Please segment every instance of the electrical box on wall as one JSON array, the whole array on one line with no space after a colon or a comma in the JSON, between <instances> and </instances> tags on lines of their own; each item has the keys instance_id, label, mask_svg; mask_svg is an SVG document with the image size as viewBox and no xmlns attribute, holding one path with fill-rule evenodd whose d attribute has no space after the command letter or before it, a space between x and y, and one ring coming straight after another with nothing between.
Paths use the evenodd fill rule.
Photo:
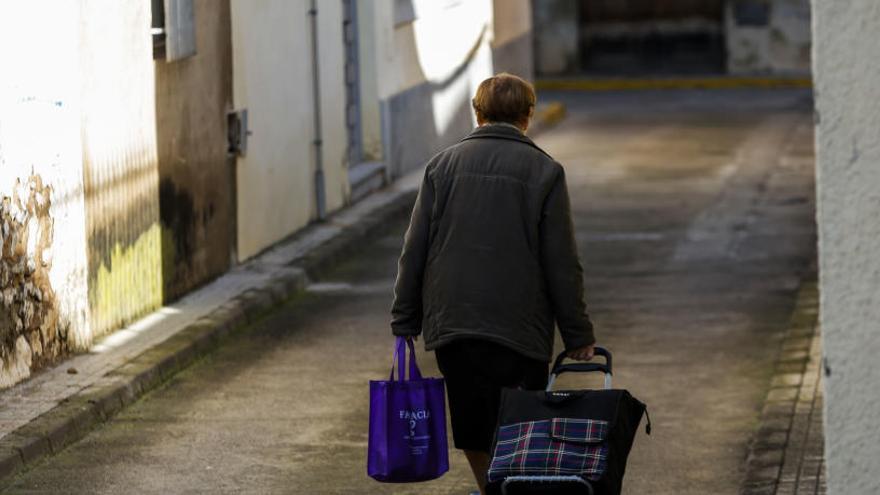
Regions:
<instances>
[{"instance_id":1,"label":"electrical box on wall","mask_svg":"<svg viewBox=\"0 0 880 495\"><path fill-rule=\"evenodd\" d=\"M247 109L230 110L227 114L227 126L228 144L227 153L240 156L246 156L248 137L251 133L248 128L248 113Z\"/></svg>"}]
</instances>

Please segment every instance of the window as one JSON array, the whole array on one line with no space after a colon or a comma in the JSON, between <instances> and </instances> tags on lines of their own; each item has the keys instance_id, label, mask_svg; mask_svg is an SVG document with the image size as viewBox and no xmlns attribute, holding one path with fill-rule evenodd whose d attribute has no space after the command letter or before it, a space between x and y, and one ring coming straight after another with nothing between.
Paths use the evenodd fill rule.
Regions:
<instances>
[{"instance_id":1,"label":"window","mask_svg":"<svg viewBox=\"0 0 880 495\"><path fill-rule=\"evenodd\" d=\"M153 39L153 60L163 60L167 62L183 59L196 54L195 26L194 13L194 0L151 0L152 12L151 32Z\"/></svg>"}]
</instances>

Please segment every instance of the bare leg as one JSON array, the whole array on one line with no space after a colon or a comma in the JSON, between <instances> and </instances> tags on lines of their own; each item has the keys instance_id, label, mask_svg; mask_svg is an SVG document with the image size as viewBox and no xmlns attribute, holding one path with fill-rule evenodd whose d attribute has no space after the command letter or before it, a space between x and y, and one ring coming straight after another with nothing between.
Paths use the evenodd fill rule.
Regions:
<instances>
[{"instance_id":1,"label":"bare leg","mask_svg":"<svg viewBox=\"0 0 880 495\"><path fill-rule=\"evenodd\" d=\"M490 456L486 452L469 450L464 450L465 455L469 463L482 495L486 495L487 472L489 468L491 460Z\"/></svg>"}]
</instances>

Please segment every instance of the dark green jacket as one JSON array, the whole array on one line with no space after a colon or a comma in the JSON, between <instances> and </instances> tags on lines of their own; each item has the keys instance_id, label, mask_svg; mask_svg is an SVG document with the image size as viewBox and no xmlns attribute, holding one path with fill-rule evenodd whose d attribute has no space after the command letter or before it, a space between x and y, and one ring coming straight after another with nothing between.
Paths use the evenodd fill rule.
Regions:
<instances>
[{"instance_id":1,"label":"dark green jacket","mask_svg":"<svg viewBox=\"0 0 880 495\"><path fill-rule=\"evenodd\" d=\"M505 125L480 126L459 143L439 153L429 161L409 225L399 263L392 314L392 328L394 335L423 335L428 351L460 338L475 338L498 342L534 359L551 360L555 320L567 350L595 343L592 326L584 305L583 270L578 257L563 167L516 129Z\"/></svg>"}]
</instances>

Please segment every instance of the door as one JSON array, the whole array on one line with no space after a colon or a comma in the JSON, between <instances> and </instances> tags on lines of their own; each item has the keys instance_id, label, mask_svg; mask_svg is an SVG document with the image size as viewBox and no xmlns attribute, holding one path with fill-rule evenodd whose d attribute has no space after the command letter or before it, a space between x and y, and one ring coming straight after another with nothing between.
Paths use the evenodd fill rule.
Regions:
<instances>
[{"instance_id":1,"label":"door","mask_svg":"<svg viewBox=\"0 0 880 495\"><path fill-rule=\"evenodd\" d=\"M236 109L246 109L248 132L246 152L237 158L236 169L237 197L237 243L239 260L250 258L308 223L315 215L313 178L314 128L310 19L308 0L232 0L231 7L233 65L233 102Z\"/></svg>"},{"instance_id":2,"label":"door","mask_svg":"<svg viewBox=\"0 0 880 495\"><path fill-rule=\"evenodd\" d=\"M588 73L602 75L703 74L725 72L725 48L723 34L723 0L580 0L580 48L582 69Z\"/></svg>"}]
</instances>

